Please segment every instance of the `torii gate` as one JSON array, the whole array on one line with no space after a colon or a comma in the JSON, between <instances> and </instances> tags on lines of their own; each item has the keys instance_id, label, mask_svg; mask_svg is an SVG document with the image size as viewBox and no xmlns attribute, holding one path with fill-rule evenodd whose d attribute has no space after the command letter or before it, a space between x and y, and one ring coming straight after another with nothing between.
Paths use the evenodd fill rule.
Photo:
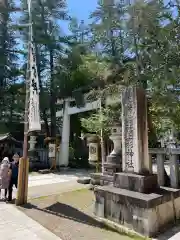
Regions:
<instances>
[{"instance_id":1,"label":"torii gate","mask_svg":"<svg viewBox=\"0 0 180 240\"><path fill-rule=\"evenodd\" d=\"M100 99L96 100L97 101L89 102L85 103L84 107L80 108L76 107L70 107L69 104L74 99L65 99L64 102L64 109L63 109L60 111L56 112L56 117L61 117L63 118L62 131L62 136L60 148L60 152L57 157L56 161L58 166L68 166L69 162L69 147L70 129L70 117L71 115L83 112L90 111L100 108ZM113 96L113 98L109 96L108 95L105 101L105 105L111 105L114 103L116 103L121 101L120 98L116 97Z\"/></svg>"}]
</instances>

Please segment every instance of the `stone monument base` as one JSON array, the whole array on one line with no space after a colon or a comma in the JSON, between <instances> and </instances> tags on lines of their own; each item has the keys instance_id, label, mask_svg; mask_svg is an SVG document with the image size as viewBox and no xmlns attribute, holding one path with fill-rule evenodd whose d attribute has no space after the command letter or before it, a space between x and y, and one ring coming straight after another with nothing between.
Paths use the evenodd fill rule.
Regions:
<instances>
[{"instance_id":1,"label":"stone monument base","mask_svg":"<svg viewBox=\"0 0 180 240\"><path fill-rule=\"evenodd\" d=\"M143 193L150 193L154 191L158 186L157 176L156 174L146 175L141 175L133 173L128 173L123 172L119 173L116 173L114 177L114 187L125 189L132 191Z\"/></svg>"},{"instance_id":2,"label":"stone monument base","mask_svg":"<svg viewBox=\"0 0 180 240\"><path fill-rule=\"evenodd\" d=\"M114 177L111 175L104 174L100 173L91 173L90 175L91 179L90 183L92 183L90 184L94 186L97 185L101 185L99 186L107 185L111 183L112 185Z\"/></svg>"},{"instance_id":3,"label":"stone monument base","mask_svg":"<svg viewBox=\"0 0 180 240\"><path fill-rule=\"evenodd\" d=\"M91 185L95 186L96 185L101 185L101 186L105 185L112 184L114 179L114 175L115 173L120 171L121 169L121 164L113 163L104 163L104 171L103 175L102 173L91 173L90 178L91 176Z\"/></svg>"},{"instance_id":4,"label":"stone monument base","mask_svg":"<svg viewBox=\"0 0 180 240\"><path fill-rule=\"evenodd\" d=\"M118 172L121 172L122 170L122 165L119 163L120 164L116 163L111 163L105 162L103 166L104 166L104 174L107 175L108 174L109 175L113 175Z\"/></svg>"},{"instance_id":5,"label":"stone monument base","mask_svg":"<svg viewBox=\"0 0 180 240\"><path fill-rule=\"evenodd\" d=\"M127 227L145 236L149 237L153 237L161 231L162 232L167 225L171 223L180 218L180 189L165 188L165 187L158 189L156 193L147 194L113 187L114 186L99 186L94 189L95 197L95 205L94 212L97 217L104 218L112 221L121 225L122 226Z\"/></svg>"}]
</instances>

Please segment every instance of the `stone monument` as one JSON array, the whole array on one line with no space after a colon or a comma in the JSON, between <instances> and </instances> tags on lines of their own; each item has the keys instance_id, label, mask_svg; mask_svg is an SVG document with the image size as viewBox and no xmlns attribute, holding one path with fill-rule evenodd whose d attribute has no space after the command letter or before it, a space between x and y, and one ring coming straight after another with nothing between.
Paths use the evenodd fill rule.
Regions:
<instances>
[{"instance_id":1,"label":"stone monument","mask_svg":"<svg viewBox=\"0 0 180 240\"><path fill-rule=\"evenodd\" d=\"M160 188L157 184L157 175L152 174L152 167L148 152L148 140L147 117L147 107L145 92L143 89L135 87L129 87L124 89L122 96L122 160L123 172L115 173L114 176L113 184L105 186L99 186L94 189L95 197L95 205L94 212L97 217L107 219L114 222L122 227L123 226L130 228L139 233L149 237L153 237L175 219L180 219L180 190L171 188L162 187Z\"/></svg>"},{"instance_id":2,"label":"stone monument","mask_svg":"<svg viewBox=\"0 0 180 240\"><path fill-rule=\"evenodd\" d=\"M152 174L152 165L149 158L148 147L148 140L147 117L147 103L145 93L143 89L133 87L129 87L124 90L122 94L122 158L123 172L115 174L114 185L117 187L140 192L148 192L157 187L157 176Z\"/></svg>"}]
</instances>

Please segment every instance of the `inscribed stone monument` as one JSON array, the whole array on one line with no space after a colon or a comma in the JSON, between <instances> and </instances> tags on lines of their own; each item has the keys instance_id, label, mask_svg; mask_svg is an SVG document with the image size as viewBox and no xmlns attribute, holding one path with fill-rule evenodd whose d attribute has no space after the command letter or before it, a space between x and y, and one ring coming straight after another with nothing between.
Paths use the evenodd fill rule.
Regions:
<instances>
[{"instance_id":1,"label":"inscribed stone monument","mask_svg":"<svg viewBox=\"0 0 180 240\"><path fill-rule=\"evenodd\" d=\"M141 174L146 173L152 173L151 167L152 168L149 158L148 149L148 140L147 117L147 103L145 93L143 89L135 87L129 87L125 88L122 94L122 152L123 170L124 172Z\"/></svg>"}]
</instances>

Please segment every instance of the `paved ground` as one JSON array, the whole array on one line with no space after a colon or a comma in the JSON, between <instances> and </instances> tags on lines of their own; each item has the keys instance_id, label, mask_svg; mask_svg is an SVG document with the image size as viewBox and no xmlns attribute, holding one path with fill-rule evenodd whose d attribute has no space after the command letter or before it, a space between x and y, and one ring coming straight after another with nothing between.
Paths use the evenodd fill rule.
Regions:
<instances>
[{"instance_id":1,"label":"paved ground","mask_svg":"<svg viewBox=\"0 0 180 240\"><path fill-rule=\"evenodd\" d=\"M4 203L5 202L0 202L0 239L5 240L18 240L22 239L31 240L61 240L60 238L34 220L33 220L13 205ZM88 176L88 173L84 172L78 172L73 173L73 172L54 174L30 174L29 178L28 197L29 199L34 198L57 194L63 192L71 191L75 189L81 189L86 186L77 183L76 179L80 176ZM16 189L13 190L13 196L16 197Z\"/></svg>"},{"instance_id":2,"label":"paved ground","mask_svg":"<svg viewBox=\"0 0 180 240\"><path fill-rule=\"evenodd\" d=\"M3 203L1 201L0 206L0 239L3 240L18 240L22 239L31 240L60 240L60 238L55 235L51 232L35 221L16 208L14 205Z\"/></svg>"},{"instance_id":3,"label":"paved ground","mask_svg":"<svg viewBox=\"0 0 180 240\"><path fill-rule=\"evenodd\" d=\"M79 177L89 176L89 173L85 171L81 171L75 170L77 171L68 171L67 173L63 172L61 172L57 174L30 174L29 176L28 189L28 197L29 199L34 198L45 196L53 195L58 193L61 192L71 191L74 189L79 189L85 187L84 185L77 183L78 176ZM16 197L16 189L14 189L13 193L13 197Z\"/></svg>"}]
</instances>

